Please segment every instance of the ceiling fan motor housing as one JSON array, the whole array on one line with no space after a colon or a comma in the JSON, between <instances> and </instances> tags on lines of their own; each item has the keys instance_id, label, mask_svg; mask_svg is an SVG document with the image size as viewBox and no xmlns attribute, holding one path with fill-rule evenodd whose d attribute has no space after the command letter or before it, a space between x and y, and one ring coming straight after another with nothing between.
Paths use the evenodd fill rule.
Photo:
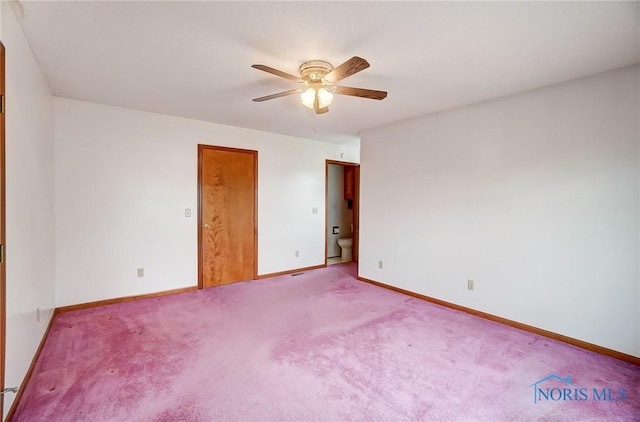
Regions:
<instances>
[{"instance_id":1,"label":"ceiling fan motor housing","mask_svg":"<svg viewBox=\"0 0 640 422\"><path fill-rule=\"evenodd\" d=\"M304 81L310 84L321 82L325 75L326 75L334 69L330 63L323 61L316 60L310 61L304 63L300 66L299 71L301 76Z\"/></svg>"}]
</instances>

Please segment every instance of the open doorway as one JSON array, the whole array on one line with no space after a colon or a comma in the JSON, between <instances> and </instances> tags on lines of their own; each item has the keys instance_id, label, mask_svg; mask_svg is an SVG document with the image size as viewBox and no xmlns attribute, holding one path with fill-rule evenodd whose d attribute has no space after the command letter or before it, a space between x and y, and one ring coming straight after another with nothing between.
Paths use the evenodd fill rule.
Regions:
<instances>
[{"instance_id":1,"label":"open doorway","mask_svg":"<svg viewBox=\"0 0 640 422\"><path fill-rule=\"evenodd\" d=\"M332 160L326 160L325 184L326 188L325 209L325 264L330 265L358 261L359 231L359 164Z\"/></svg>"}]
</instances>

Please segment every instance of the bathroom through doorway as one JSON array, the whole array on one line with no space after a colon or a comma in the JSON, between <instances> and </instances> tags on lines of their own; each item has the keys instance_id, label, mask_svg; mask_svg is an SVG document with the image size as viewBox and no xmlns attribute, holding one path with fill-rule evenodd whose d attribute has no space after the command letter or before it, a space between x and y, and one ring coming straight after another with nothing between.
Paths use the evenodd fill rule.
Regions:
<instances>
[{"instance_id":1,"label":"bathroom through doorway","mask_svg":"<svg viewBox=\"0 0 640 422\"><path fill-rule=\"evenodd\" d=\"M330 160L326 160L325 236L325 265L339 264L358 260L359 204L359 164L355 163Z\"/></svg>"}]
</instances>

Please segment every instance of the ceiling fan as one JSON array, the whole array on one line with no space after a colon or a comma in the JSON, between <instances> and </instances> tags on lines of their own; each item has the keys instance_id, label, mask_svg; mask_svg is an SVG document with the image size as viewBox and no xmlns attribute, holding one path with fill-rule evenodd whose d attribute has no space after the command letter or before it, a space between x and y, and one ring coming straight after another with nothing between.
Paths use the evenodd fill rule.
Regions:
<instances>
[{"instance_id":1,"label":"ceiling fan","mask_svg":"<svg viewBox=\"0 0 640 422\"><path fill-rule=\"evenodd\" d=\"M299 69L300 77L292 75L264 65L256 64L252 65L253 68L299 83L303 87L253 99L255 103L295 94L300 92L301 102L306 106L315 110L316 114L322 114L328 112L334 94L353 96L378 100L386 98L388 92L359 88L337 86L336 83L369 67L369 63L365 59L355 56L335 68L328 62L317 60L304 62Z\"/></svg>"}]
</instances>

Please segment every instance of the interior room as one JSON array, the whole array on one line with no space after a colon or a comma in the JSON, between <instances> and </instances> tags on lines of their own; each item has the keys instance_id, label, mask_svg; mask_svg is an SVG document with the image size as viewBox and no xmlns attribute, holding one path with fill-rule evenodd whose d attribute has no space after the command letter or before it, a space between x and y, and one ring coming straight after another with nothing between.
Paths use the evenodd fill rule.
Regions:
<instances>
[{"instance_id":1,"label":"interior room","mask_svg":"<svg viewBox=\"0 0 640 422\"><path fill-rule=\"evenodd\" d=\"M0 2L0 39L3 49L0 165L0 377L3 420L483 420L634 420L640 412L640 2L217 2L97 2L8 0Z\"/></svg>"}]
</instances>

